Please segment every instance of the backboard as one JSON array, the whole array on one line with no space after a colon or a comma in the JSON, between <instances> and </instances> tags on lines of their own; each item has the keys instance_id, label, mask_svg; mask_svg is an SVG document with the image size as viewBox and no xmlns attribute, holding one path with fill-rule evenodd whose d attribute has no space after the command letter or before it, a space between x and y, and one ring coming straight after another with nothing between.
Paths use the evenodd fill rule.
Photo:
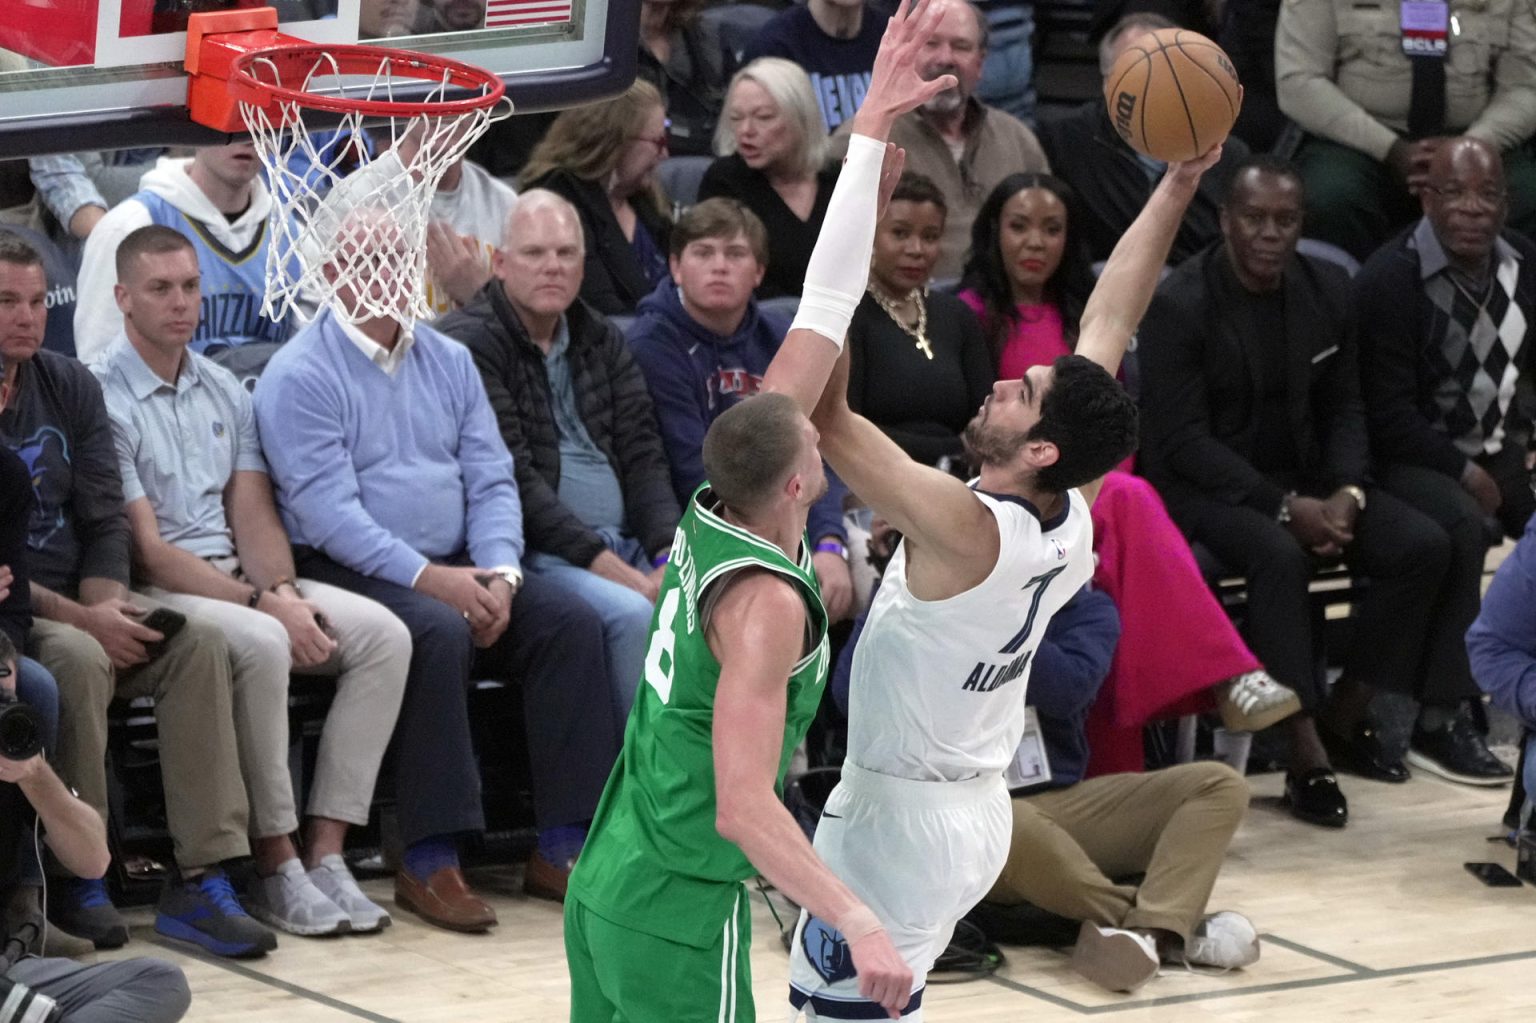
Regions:
<instances>
[{"instance_id":1,"label":"backboard","mask_svg":"<svg viewBox=\"0 0 1536 1023\"><path fill-rule=\"evenodd\" d=\"M0 19L0 154L8 157L75 150L221 143L230 138L190 122L186 113L187 79L184 68L187 17L194 12L258 6L276 7L283 33L319 42L367 42L447 56L488 69L503 78L518 113L561 108L617 93L633 79L637 50L639 0L6 0Z\"/></svg>"}]
</instances>

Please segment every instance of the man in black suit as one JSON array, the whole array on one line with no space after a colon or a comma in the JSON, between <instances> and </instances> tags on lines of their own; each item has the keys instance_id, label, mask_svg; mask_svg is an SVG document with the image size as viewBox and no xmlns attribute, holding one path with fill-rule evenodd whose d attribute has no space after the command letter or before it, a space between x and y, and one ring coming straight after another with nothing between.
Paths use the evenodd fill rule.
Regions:
<instances>
[{"instance_id":1,"label":"man in black suit","mask_svg":"<svg viewBox=\"0 0 1536 1023\"><path fill-rule=\"evenodd\" d=\"M1368 475L1367 429L1359 388L1351 292L1343 270L1295 254L1304 211L1302 180L1291 167L1257 156L1239 167L1220 213L1223 241L1193 257L1166 279L1142 324L1139 349L1143 374L1143 470L1160 491L1180 528L1248 582L1247 640L1272 675L1301 694L1306 712L1287 721L1292 750L1285 794L1295 816L1313 823L1342 827L1348 811L1319 736L1318 722L1351 767L1379 780L1405 781L1408 770L1379 741L1367 711L1377 687L1407 691L1425 703L1463 700L1460 691L1441 692L1449 679L1434 670L1436 654L1461 638L1434 613L1449 575L1451 541L1435 522L1374 485ZM1371 580L1357 608L1343 675L1324 708L1324 688L1316 673L1308 585L1317 564L1341 558L1353 572Z\"/></svg>"}]
</instances>

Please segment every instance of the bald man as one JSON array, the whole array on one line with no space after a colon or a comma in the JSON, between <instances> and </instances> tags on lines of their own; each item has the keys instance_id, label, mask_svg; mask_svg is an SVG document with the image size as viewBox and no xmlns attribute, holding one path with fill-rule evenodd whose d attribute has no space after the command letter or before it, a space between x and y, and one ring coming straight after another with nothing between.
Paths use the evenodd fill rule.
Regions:
<instances>
[{"instance_id":1,"label":"bald man","mask_svg":"<svg viewBox=\"0 0 1536 1023\"><path fill-rule=\"evenodd\" d=\"M493 266L493 277L462 309L438 321L438 328L470 348L515 465L528 548L523 567L588 603L601 619L608 651L616 720L620 733L639 682L654 602L680 513L645 380L616 327L578 297L583 277L583 231L575 208L555 193L535 188L515 200Z\"/></svg>"},{"instance_id":2,"label":"bald man","mask_svg":"<svg viewBox=\"0 0 1536 1023\"><path fill-rule=\"evenodd\" d=\"M1529 326L1536 321L1536 244L1505 227L1509 198L1500 152L1484 141L1461 136L1439 147L1430 162L1420 198L1424 217L1373 254L1355 281L1359 304L1363 387L1377 472L1383 486L1438 521L1453 540L1452 583L1439 610L1462 633L1478 613L1482 570L1487 547L1503 534L1519 538L1536 507L1531 478L1536 355ZM1465 772L1447 773L1442 759L1425 752L1429 722L1421 716L1409 762L1466 782ZM1498 772L1484 783L1503 784L1508 773ZM1461 745L1473 749L1470 734Z\"/></svg>"}]
</instances>

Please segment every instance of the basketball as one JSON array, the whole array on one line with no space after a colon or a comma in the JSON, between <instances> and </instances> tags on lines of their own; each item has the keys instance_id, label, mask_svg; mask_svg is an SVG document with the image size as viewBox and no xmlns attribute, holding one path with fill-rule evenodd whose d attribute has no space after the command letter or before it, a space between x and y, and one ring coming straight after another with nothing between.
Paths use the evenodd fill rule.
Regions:
<instances>
[{"instance_id":1,"label":"basketball","mask_svg":"<svg viewBox=\"0 0 1536 1023\"><path fill-rule=\"evenodd\" d=\"M1238 76L1225 52L1200 33L1174 28L1153 31L1139 36L1116 61L1105 83L1105 100L1116 131L1133 148L1146 155L1169 163L1197 158L1227 137L1240 110L1241 92Z\"/></svg>"}]
</instances>

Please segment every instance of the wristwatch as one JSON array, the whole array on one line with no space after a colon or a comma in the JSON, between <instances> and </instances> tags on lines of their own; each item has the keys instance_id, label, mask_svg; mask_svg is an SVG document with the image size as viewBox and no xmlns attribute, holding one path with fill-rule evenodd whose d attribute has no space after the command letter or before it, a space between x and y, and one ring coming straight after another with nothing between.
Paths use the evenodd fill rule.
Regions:
<instances>
[{"instance_id":1,"label":"wristwatch","mask_svg":"<svg viewBox=\"0 0 1536 1023\"><path fill-rule=\"evenodd\" d=\"M1340 488L1341 491L1349 495L1355 503L1359 511L1365 511L1367 500L1365 491L1360 487L1356 485L1347 485Z\"/></svg>"},{"instance_id":2,"label":"wristwatch","mask_svg":"<svg viewBox=\"0 0 1536 1023\"><path fill-rule=\"evenodd\" d=\"M506 581L515 592L522 586L523 576L521 570L513 566L503 565L490 568L489 573Z\"/></svg>"},{"instance_id":3,"label":"wristwatch","mask_svg":"<svg viewBox=\"0 0 1536 1023\"><path fill-rule=\"evenodd\" d=\"M1291 501L1296 496L1296 492L1292 491L1283 497L1276 515L1275 519L1278 524L1285 525L1289 524L1292 520L1291 509Z\"/></svg>"}]
</instances>

